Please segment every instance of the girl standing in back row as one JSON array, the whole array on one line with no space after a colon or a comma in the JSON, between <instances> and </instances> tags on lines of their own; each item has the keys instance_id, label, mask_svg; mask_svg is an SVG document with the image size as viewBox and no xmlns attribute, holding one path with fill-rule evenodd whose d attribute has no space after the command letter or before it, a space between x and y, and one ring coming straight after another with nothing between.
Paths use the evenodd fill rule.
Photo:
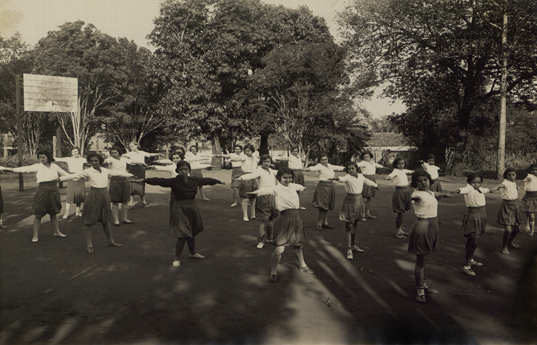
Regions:
<instances>
[{"instance_id":1,"label":"girl standing in back row","mask_svg":"<svg viewBox=\"0 0 537 345\"><path fill-rule=\"evenodd\" d=\"M373 157L371 152L365 150L360 157L362 161L356 164L361 170L364 177L376 183L376 169L384 168L383 166L371 160ZM377 218L369 213L369 204L372 198L375 197L376 192L376 188L366 185L363 188L362 195L364 203L363 208L363 213L361 219L362 221L366 221L367 218L374 219Z\"/></svg>"},{"instance_id":2,"label":"girl standing in back row","mask_svg":"<svg viewBox=\"0 0 537 345\"><path fill-rule=\"evenodd\" d=\"M411 209L411 192L408 186L408 181L407 174L413 173L414 171L405 169L405 160L400 157L394 158L393 164L394 170L385 178L388 180L393 180L393 185L395 190L392 196L392 205L393 211L397 213L396 222L396 227L395 238L402 239L409 234L404 232L402 228L404 213Z\"/></svg>"},{"instance_id":3,"label":"girl standing in back row","mask_svg":"<svg viewBox=\"0 0 537 345\"><path fill-rule=\"evenodd\" d=\"M526 215L526 225L525 230L529 236L533 236L535 227L535 216L537 212L537 164L531 164L528 169L528 176L522 181L524 182L525 194L522 199L522 210Z\"/></svg>"},{"instance_id":4,"label":"girl standing in back row","mask_svg":"<svg viewBox=\"0 0 537 345\"><path fill-rule=\"evenodd\" d=\"M321 154L319 157L319 163L314 166L303 169L309 171L319 171L319 182L314 193L313 206L318 209L317 230L321 231L324 229L333 229L333 226L328 225L328 211L334 209L335 205L335 191L332 179L335 179L335 171L343 171L346 167L328 164L328 154Z\"/></svg>"}]
</instances>

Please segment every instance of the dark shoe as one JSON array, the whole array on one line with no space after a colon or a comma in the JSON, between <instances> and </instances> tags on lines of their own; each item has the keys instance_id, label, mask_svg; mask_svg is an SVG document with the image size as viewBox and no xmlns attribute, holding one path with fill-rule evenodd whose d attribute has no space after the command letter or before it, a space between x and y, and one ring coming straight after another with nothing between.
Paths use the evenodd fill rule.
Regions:
<instances>
[{"instance_id":1,"label":"dark shoe","mask_svg":"<svg viewBox=\"0 0 537 345\"><path fill-rule=\"evenodd\" d=\"M120 247L123 245L116 242L109 242L108 245L110 247Z\"/></svg>"},{"instance_id":2,"label":"dark shoe","mask_svg":"<svg viewBox=\"0 0 537 345\"><path fill-rule=\"evenodd\" d=\"M273 283L277 283L278 281L278 274L270 274L269 278L269 282Z\"/></svg>"},{"instance_id":3,"label":"dark shoe","mask_svg":"<svg viewBox=\"0 0 537 345\"><path fill-rule=\"evenodd\" d=\"M114 226L119 227L122 225L119 223L114 223Z\"/></svg>"},{"instance_id":4,"label":"dark shoe","mask_svg":"<svg viewBox=\"0 0 537 345\"><path fill-rule=\"evenodd\" d=\"M322 228L327 229L334 229L334 227L330 225L326 224L324 224L323 223Z\"/></svg>"},{"instance_id":5,"label":"dark shoe","mask_svg":"<svg viewBox=\"0 0 537 345\"><path fill-rule=\"evenodd\" d=\"M135 224L135 222L129 220L129 221L124 220L123 223L123 224L132 225L130 224Z\"/></svg>"},{"instance_id":6,"label":"dark shoe","mask_svg":"<svg viewBox=\"0 0 537 345\"><path fill-rule=\"evenodd\" d=\"M301 267L303 266L299 266L299 271L302 272L313 274L315 272L312 269L307 266Z\"/></svg>"}]
</instances>

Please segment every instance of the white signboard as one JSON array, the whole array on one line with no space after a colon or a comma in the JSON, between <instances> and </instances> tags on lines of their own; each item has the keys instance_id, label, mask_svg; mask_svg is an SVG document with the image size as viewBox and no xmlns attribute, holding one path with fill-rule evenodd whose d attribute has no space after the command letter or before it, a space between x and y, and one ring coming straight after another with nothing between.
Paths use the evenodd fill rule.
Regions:
<instances>
[{"instance_id":1,"label":"white signboard","mask_svg":"<svg viewBox=\"0 0 537 345\"><path fill-rule=\"evenodd\" d=\"M78 78L50 76L27 74L23 74L24 111L51 112L77 112L78 92Z\"/></svg>"}]
</instances>

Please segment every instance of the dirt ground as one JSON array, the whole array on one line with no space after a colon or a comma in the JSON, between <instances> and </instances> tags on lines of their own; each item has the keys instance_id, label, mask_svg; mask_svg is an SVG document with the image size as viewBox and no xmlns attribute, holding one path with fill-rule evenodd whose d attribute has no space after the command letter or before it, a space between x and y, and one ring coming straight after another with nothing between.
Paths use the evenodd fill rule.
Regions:
<instances>
[{"instance_id":1,"label":"dirt ground","mask_svg":"<svg viewBox=\"0 0 537 345\"><path fill-rule=\"evenodd\" d=\"M366 251L350 261L345 258L344 225L337 219L345 188L338 183L336 209L329 213L329 222L337 228L320 232L315 230L317 210L310 206L317 179L313 173L306 173L307 190L299 195L307 209L300 212L308 237L304 250L306 262L316 271L314 275L299 272L291 250L285 250L279 270L281 281L274 285L268 281L272 246L256 249L257 221L243 222L239 208L231 208L230 186L205 187L206 195L213 201L198 201L206 228L197 238L197 251L206 256L205 260L190 260L185 249L180 268L172 268L175 239L167 235L169 190L147 185L147 197L151 208L140 208L140 200L130 215L136 224L113 227L114 238L124 247L111 249L99 225L94 230L95 255L86 254L80 217L60 221L60 228L68 237L54 238L48 216L44 218L38 243L31 243L31 205L36 183L27 183L25 192L18 192L16 183L2 183L6 211L4 218L5 229L0 230L0 298L0 344L345 344L536 344L537 286L535 255L537 238L521 233L515 241L522 247L507 256L500 253L503 231L495 221L500 202L499 192L487 196L488 231L480 241L475 258L485 266L475 268L477 277L462 275L465 242L460 227L465 208L462 196L441 200L439 208L441 246L431 257L426 272L428 284L441 292L423 305L414 302L415 286L413 275L415 257L407 252L407 241L394 238L395 216L391 209L392 184L379 176L380 189L370 207L378 219L359 223L359 245ZM205 171L206 176L218 178L229 183L230 170ZM452 179L442 183L446 191L465 186L464 179ZM416 217L411 210L405 215L404 228L408 230ZM492 187L497 181L486 180L484 187ZM164 173L150 172L156 177Z\"/></svg>"}]
</instances>

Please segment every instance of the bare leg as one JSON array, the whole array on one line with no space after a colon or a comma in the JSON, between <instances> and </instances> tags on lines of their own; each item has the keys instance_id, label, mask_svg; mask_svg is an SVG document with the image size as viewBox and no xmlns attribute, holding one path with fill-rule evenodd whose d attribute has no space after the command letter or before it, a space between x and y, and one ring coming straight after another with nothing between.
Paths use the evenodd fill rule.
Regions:
<instances>
[{"instance_id":1,"label":"bare leg","mask_svg":"<svg viewBox=\"0 0 537 345\"><path fill-rule=\"evenodd\" d=\"M502 254L509 255L510 253L508 248L509 242L510 236L511 238L512 228L514 227L507 225L506 224L503 237L503 241Z\"/></svg>"},{"instance_id":2,"label":"bare leg","mask_svg":"<svg viewBox=\"0 0 537 345\"><path fill-rule=\"evenodd\" d=\"M258 229L258 239L257 237L258 242L258 246L265 243L266 237L266 230L265 230L267 226L268 220L261 222Z\"/></svg>"},{"instance_id":3,"label":"bare leg","mask_svg":"<svg viewBox=\"0 0 537 345\"><path fill-rule=\"evenodd\" d=\"M248 205L249 199L247 198L243 198L241 201L241 205L243 216L243 221L249 221L248 214Z\"/></svg>"},{"instance_id":4,"label":"bare leg","mask_svg":"<svg viewBox=\"0 0 537 345\"><path fill-rule=\"evenodd\" d=\"M425 267L428 260L428 255L416 255L416 261L414 273L415 277L416 285L418 288L423 286L425 282Z\"/></svg>"},{"instance_id":5,"label":"bare leg","mask_svg":"<svg viewBox=\"0 0 537 345\"><path fill-rule=\"evenodd\" d=\"M233 188L233 200L234 204L238 205L241 204L241 199L239 195L239 188Z\"/></svg>"},{"instance_id":6,"label":"bare leg","mask_svg":"<svg viewBox=\"0 0 537 345\"><path fill-rule=\"evenodd\" d=\"M293 251L293 252L298 262L299 266L299 267L303 268L307 267L307 266L304 259L302 247L298 248L294 248Z\"/></svg>"},{"instance_id":7,"label":"bare leg","mask_svg":"<svg viewBox=\"0 0 537 345\"><path fill-rule=\"evenodd\" d=\"M90 254L94 252L93 248L92 239L92 235L91 226L85 225L84 226L84 235L86 242L87 247L86 250Z\"/></svg>"},{"instance_id":8,"label":"bare leg","mask_svg":"<svg viewBox=\"0 0 537 345\"><path fill-rule=\"evenodd\" d=\"M102 224L103 230L109 241L109 246L114 247L118 247L123 246L120 244L115 242L112 235L110 224Z\"/></svg>"},{"instance_id":9,"label":"bare leg","mask_svg":"<svg viewBox=\"0 0 537 345\"><path fill-rule=\"evenodd\" d=\"M268 220L267 223L266 232L267 230L267 242L271 243L273 240L273 220Z\"/></svg>"},{"instance_id":10,"label":"bare leg","mask_svg":"<svg viewBox=\"0 0 537 345\"><path fill-rule=\"evenodd\" d=\"M202 200L206 201L210 201L210 199L209 199L205 196L203 191L202 186L199 186L199 191L202 198Z\"/></svg>"},{"instance_id":11,"label":"bare leg","mask_svg":"<svg viewBox=\"0 0 537 345\"><path fill-rule=\"evenodd\" d=\"M328 225L328 210L323 210L323 223L324 225Z\"/></svg>"},{"instance_id":12,"label":"bare leg","mask_svg":"<svg viewBox=\"0 0 537 345\"><path fill-rule=\"evenodd\" d=\"M50 220L53 226L54 231L54 235L58 237L66 237L66 235L60 232L58 222L57 216L56 214L52 215L51 213L50 218Z\"/></svg>"},{"instance_id":13,"label":"bare leg","mask_svg":"<svg viewBox=\"0 0 537 345\"><path fill-rule=\"evenodd\" d=\"M251 219L255 219L256 217L256 211L255 213L256 207L256 198L251 198L250 201L250 217Z\"/></svg>"},{"instance_id":14,"label":"bare leg","mask_svg":"<svg viewBox=\"0 0 537 345\"><path fill-rule=\"evenodd\" d=\"M317 230L322 230L322 226L324 217L323 210L319 208L318 211L317 226Z\"/></svg>"},{"instance_id":15,"label":"bare leg","mask_svg":"<svg viewBox=\"0 0 537 345\"><path fill-rule=\"evenodd\" d=\"M111 208L114 224L119 225L120 223L118 213L118 208L119 204L117 203L112 203L112 207Z\"/></svg>"},{"instance_id":16,"label":"bare leg","mask_svg":"<svg viewBox=\"0 0 537 345\"><path fill-rule=\"evenodd\" d=\"M277 268L281 259L281 255L282 255L285 249L285 247L283 246L279 246L277 247L276 247L272 254L271 259L271 270L270 274L272 275L277 274Z\"/></svg>"},{"instance_id":17,"label":"bare leg","mask_svg":"<svg viewBox=\"0 0 537 345\"><path fill-rule=\"evenodd\" d=\"M466 266L470 266L471 268L471 264L473 257L474 253L478 246L476 238L468 238L465 248L466 250L465 254Z\"/></svg>"},{"instance_id":18,"label":"bare leg","mask_svg":"<svg viewBox=\"0 0 537 345\"><path fill-rule=\"evenodd\" d=\"M33 235L32 242L37 242L38 240L38 234L40 227L41 222L41 218L36 216L34 216L33 227Z\"/></svg>"},{"instance_id":19,"label":"bare leg","mask_svg":"<svg viewBox=\"0 0 537 345\"><path fill-rule=\"evenodd\" d=\"M400 232L403 222L403 220L404 212L399 212L397 213L396 222L396 228L397 232Z\"/></svg>"},{"instance_id":20,"label":"bare leg","mask_svg":"<svg viewBox=\"0 0 537 345\"><path fill-rule=\"evenodd\" d=\"M63 219L67 219L69 215L70 207L70 203L66 203L65 206L65 212L63 216Z\"/></svg>"},{"instance_id":21,"label":"bare leg","mask_svg":"<svg viewBox=\"0 0 537 345\"><path fill-rule=\"evenodd\" d=\"M81 203L77 203L76 206L76 211L75 215L80 217L82 215L81 212Z\"/></svg>"},{"instance_id":22,"label":"bare leg","mask_svg":"<svg viewBox=\"0 0 537 345\"><path fill-rule=\"evenodd\" d=\"M121 204L121 206L123 213L123 221L126 222L133 222L128 218L129 209L127 204Z\"/></svg>"}]
</instances>

